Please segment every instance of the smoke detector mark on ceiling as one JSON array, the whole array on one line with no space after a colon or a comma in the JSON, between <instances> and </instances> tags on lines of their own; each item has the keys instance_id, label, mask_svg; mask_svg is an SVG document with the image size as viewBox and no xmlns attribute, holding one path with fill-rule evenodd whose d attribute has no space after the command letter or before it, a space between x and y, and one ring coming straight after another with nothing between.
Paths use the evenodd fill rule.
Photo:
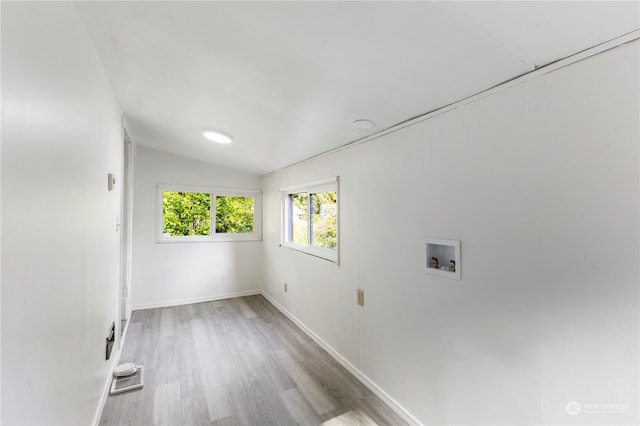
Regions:
<instances>
[{"instance_id":1,"label":"smoke detector mark on ceiling","mask_svg":"<svg viewBox=\"0 0 640 426\"><path fill-rule=\"evenodd\" d=\"M372 121L365 119L358 119L353 122L353 125L357 128L364 130L370 129L374 127L375 125Z\"/></svg>"}]
</instances>

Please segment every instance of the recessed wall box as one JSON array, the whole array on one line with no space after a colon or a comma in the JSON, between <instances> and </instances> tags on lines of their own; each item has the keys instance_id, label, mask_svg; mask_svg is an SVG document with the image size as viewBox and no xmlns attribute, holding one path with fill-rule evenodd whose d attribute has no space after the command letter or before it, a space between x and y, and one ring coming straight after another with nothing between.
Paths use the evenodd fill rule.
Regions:
<instances>
[{"instance_id":1,"label":"recessed wall box","mask_svg":"<svg viewBox=\"0 0 640 426\"><path fill-rule=\"evenodd\" d=\"M424 241L423 272L457 280L461 280L461 267L460 244L460 240L450 240L424 237Z\"/></svg>"}]
</instances>

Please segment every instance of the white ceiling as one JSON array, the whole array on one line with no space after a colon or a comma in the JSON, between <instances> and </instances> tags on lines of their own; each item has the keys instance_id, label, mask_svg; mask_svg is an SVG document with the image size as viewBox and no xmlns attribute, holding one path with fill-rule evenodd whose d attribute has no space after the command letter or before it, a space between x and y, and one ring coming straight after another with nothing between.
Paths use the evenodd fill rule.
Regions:
<instances>
[{"instance_id":1,"label":"white ceiling","mask_svg":"<svg viewBox=\"0 0 640 426\"><path fill-rule=\"evenodd\" d=\"M138 144L259 174L264 174L363 137L474 94L525 72L640 28L639 2L220 2L173 2L76 2L77 9L96 48L127 119L130 138ZM201 137L204 129L219 129L234 136L233 145L217 145ZM353 120L367 117L377 125L368 131L353 127Z\"/></svg>"}]
</instances>

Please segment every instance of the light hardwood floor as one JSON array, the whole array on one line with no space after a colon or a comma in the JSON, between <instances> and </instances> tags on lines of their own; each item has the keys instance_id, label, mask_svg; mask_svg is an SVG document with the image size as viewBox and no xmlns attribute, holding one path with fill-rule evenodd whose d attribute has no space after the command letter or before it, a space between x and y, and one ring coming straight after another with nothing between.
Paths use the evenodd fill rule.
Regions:
<instances>
[{"instance_id":1,"label":"light hardwood floor","mask_svg":"<svg viewBox=\"0 0 640 426\"><path fill-rule=\"evenodd\" d=\"M144 365L144 389L107 397L100 425L312 425L325 424L334 426L361 425L406 425L404 421L262 296L251 296L219 301L174 307L135 311L132 316L120 362L134 362Z\"/></svg>"}]
</instances>

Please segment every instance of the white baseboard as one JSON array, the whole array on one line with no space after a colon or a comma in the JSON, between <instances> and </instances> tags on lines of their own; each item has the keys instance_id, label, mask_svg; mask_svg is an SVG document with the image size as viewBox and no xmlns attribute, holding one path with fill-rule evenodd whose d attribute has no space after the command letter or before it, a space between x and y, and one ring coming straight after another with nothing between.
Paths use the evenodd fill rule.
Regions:
<instances>
[{"instance_id":1,"label":"white baseboard","mask_svg":"<svg viewBox=\"0 0 640 426\"><path fill-rule=\"evenodd\" d=\"M261 290L249 290L245 291L237 292L205 297L189 299L172 300L164 302L160 302L144 304L140 304L133 306L132 311L139 310L158 308L176 306L221 300L239 297L261 294Z\"/></svg>"},{"instance_id":2,"label":"white baseboard","mask_svg":"<svg viewBox=\"0 0 640 426\"><path fill-rule=\"evenodd\" d=\"M111 379L112 375L110 373L103 389L99 404L93 418L92 422L92 426L98 426L105 406L109 391L111 384Z\"/></svg>"},{"instance_id":3,"label":"white baseboard","mask_svg":"<svg viewBox=\"0 0 640 426\"><path fill-rule=\"evenodd\" d=\"M101 398L92 422L92 426L98 426L110 391L112 380L112 375L113 367L109 372L105 385L102 392ZM124 344L124 337L121 337L119 346L118 350L115 354L113 361L112 366L117 366L119 362L122 351L122 348ZM129 321L127 321L123 335L125 337L129 325Z\"/></svg>"},{"instance_id":4,"label":"white baseboard","mask_svg":"<svg viewBox=\"0 0 640 426\"><path fill-rule=\"evenodd\" d=\"M352 374L372 392L377 396L410 425L421 426L421 422L417 419L376 384L352 364L332 347L323 340L291 313L282 306L266 292L262 291L261 294L275 307L298 326L301 330L328 352L332 357Z\"/></svg>"}]
</instances>

